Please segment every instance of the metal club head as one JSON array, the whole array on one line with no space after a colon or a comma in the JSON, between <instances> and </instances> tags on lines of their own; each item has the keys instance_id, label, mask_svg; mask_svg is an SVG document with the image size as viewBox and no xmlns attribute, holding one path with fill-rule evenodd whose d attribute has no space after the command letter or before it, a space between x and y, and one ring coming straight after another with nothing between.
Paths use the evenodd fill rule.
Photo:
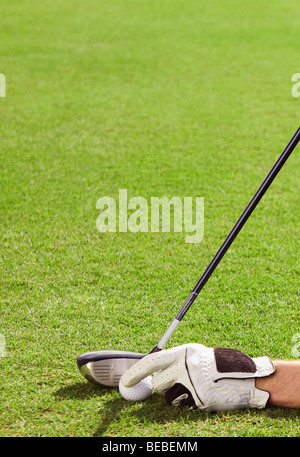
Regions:
<instances>
[{"instance_id":1,"label":"metal club head","mask_svg":"<svg viewBox=\"0 0 300 457\"><path fill-rule=\"evenodd\" d=\"M119 381L124 372L146 355L132 352L108 350L103 350L101 351L89 352L79 355L77 359L77 365L81 374L89 381L100 386L105 388L112 387L116 387L119 385Z\"/></svg>"}]
</instances>

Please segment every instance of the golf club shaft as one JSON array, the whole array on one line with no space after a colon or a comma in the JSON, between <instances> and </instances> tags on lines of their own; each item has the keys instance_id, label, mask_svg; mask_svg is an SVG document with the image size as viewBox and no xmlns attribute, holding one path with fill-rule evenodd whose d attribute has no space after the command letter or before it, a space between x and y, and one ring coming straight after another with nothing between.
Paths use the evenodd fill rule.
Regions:
<instances>
[{"instance_id":1,"label":"golf club shaft","mask_svg":"<svg viewBox=\"0 0 300 457\"><path fill-rule=\"evenodd\" d=\"M151 353L160 351L164 347L175 330L210 277L240 231L277 175L297 145L300 139L300 127L299 127L290 142L282 153L269 173L259 188L242 214L207 268L176 316L159 342L156 347L152 349Z\"/></svg>"}]
</instances>

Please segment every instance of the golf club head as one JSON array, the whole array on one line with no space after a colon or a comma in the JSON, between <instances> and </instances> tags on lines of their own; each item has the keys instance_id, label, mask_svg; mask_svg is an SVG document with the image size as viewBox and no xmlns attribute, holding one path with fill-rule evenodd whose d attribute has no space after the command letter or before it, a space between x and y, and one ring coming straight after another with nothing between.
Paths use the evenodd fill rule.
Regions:
<instances>
[{"instance_id":1,"label":"golf club head","mask_svg":"<svg viewBox=\"0 0 300 457\"><path fill-rule=\"evenodd\" d=\"M89 352L79 355L77 359L77 365L81 374L89 381L104 388L115 387L119 386L119 381L124 372L147 354L145 354L123 351L103 350L101 351Z\"/></svg>"}]
</instances>

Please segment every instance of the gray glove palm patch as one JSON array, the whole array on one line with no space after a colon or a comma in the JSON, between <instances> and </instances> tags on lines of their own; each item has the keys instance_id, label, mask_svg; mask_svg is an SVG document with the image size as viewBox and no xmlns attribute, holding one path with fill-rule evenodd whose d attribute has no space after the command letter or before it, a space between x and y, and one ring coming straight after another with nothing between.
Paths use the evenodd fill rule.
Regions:
<instances>
[{"instance_id":1,"label":"gray glove palm patch","mask_svg":"<svg viewBox=\"0 0 300 457\"><path fill-rule=\"evenodd\" d=\"M217 370L219 373L235 372L256 373L256 367L255 363L252 358L238 350L225 348L215 348L214 351L215 358Z\"/></svg>"}]
</instances>

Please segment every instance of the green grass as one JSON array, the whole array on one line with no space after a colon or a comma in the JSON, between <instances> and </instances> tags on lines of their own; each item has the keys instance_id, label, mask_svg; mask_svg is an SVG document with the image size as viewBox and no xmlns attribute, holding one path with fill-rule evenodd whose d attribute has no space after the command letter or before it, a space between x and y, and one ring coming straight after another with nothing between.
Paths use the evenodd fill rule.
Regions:
<instances>
[{"instance_id":1,"label":"green grass","mask_svg":"<svg viewBox=\"0 0 300 457\"><path fill-rule=\"evenodd\" d=\"M206 436L299 436L300 417L298 410L273 409L212 414L188 412L169 407L158 394L141 404L126 403L115 390L103 391L85 382L76 368L76 357L82 352L110 348L147 352L157 343L244 208L299 125L299 100L291 96L291 76L299 70L299 6L297 0L251 1L197 0L85 0L1 2L0 35L0 72L6 75L6 98L0 98L0 236L0 333L5 336L7 357L0 359L0 436L32 436L140 436L171 437ZM291 358L292 336L299 332L299 175L300 156L298 147L170 341L168 347L190 342L233 347L254 356L267 354L273 358ZM115 197L125 187L129 196L142 196L149 201L152 196L205 197L205 237L201 244L186 244L184 233L100 233L96 227L96 201L103 196Z\"/></svg>"}]
</instances>

